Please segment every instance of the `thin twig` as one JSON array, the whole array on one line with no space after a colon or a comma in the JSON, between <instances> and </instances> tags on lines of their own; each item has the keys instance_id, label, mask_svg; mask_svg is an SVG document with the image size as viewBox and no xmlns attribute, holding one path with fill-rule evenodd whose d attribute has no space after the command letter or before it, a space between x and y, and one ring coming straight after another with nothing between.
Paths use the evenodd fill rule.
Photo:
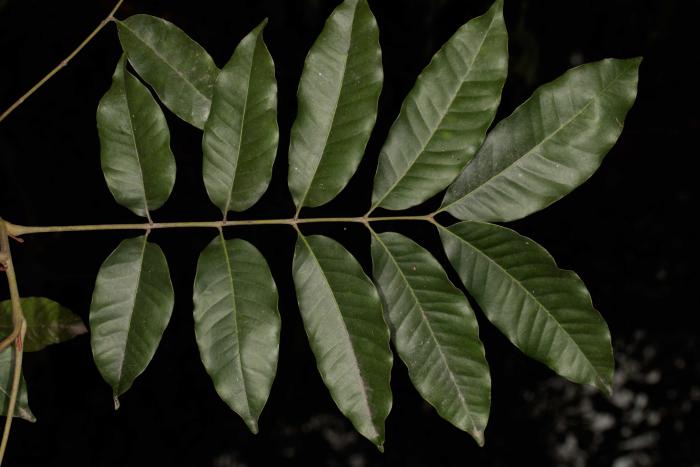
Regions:
<instances>
[{"instance_id":1,"label":"thin twig","mask_svg":"<svg viewBox=\"0 0 700 467\"><path fill-rule=\"evenodd\" d=\"M110 21L114 19L113 15L117 12L124 0L119 0L115 6L111 11L89 35L80 44L76 49L72 52L54 68L6 110L0 115L0 123L29 97L41 87L59 71L63 68L90 42Z\"/></svg>"}]
</instances>

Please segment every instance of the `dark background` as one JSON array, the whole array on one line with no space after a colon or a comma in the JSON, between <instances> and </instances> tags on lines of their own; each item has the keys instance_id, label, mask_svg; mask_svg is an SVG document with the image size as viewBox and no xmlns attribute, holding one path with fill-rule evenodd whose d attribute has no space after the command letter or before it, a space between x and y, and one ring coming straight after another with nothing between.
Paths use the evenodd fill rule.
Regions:
<instances>
[{"instance_id":1,"label":"dark background","mask_svg":"<svg viewBox=\"0 0 700 467\"><path fill-rule=\"evenodd\" d=\"M199 360L193 333L191 290L197 256L215 233L206 231L159 231L152 234L168 257L177 296L176 309L153 362L124 397L119 412L112 409L111 390L95 369L87 336L26 356L25 374L38 424L15 421L6 466L144 466L148 465L229 466L386 466L539 465L627 467L653 465L700 466L700 358L695 321L698 274L693 264L698 181L691 164L698 154L697 1L605 0L571 1L506 1L512 60L498 119L507 115L539 85L551 80L574 65L607 57L643 56L639 95L620 140L592 180L553 206L511 226L545 246L564 268L575 269L587 284L612 333L617 361L614 396L610 399L556 377L542 365L526 358L479 315L493 380L493 405L484 448L437 416L415 393L398 358L393 371L394 407L387 423L386 453L381 455L342 418L319 378L296 308L290 270L294 233L289 227L245 228L227 233L251 240L268 258L280 291L283 327L278 374L260 424L262 433L253 436L217 396ZM97 102L108 87L120 50L113 24L108 26L77 58L0 125L0 215L13 222L28 225L141 222L114 202L101 175L95 117ZM280 147L271 189L244 218L289 217L294 213L285 178L288 137L296 106L295 95L304 57L337 2L316 0L168 1L126 1L117 17L146 12L174 21L207 49L222 67L240 39L265 17L271 18L264 35L276 64L279 92ZM363 164L343 194L325 208L305 211L305 216L360 215L368 208L377 153L406 93L432 55L462 23L488 9L488 0L407 0L402 2L370 1L380 27L385 75L379 118ZM0 108L5 108L66 56L110 10L112 1L0 0ZM30 236L14 250L22 295L51 297L87 319L94 279L102 261L129 232ZM179 170L171 201L153 215L157 221L214 220L221 215L208 200L201 177L201 133L167 113ZM356 226L311 226L304 231L329 233L342 242L369 268L369 235ZM444 261L433 230L413 223L390 226L428 245ZM437 204L435 199L414 212L427 213Z\"/></svg>"}]
</instances>

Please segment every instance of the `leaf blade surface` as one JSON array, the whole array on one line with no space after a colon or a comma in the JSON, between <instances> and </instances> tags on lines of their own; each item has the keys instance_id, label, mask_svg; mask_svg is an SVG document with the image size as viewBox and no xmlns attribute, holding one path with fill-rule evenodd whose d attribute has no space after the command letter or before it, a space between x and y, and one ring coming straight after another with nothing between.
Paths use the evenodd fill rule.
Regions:
<instances>
[{"instance_id":1,"label":"leaf blade surface","mask_svg":"<svg viewBox=\"0 0 700 467\"><path fill-rule=\"evenodd\" d=\"M149 212L162 206L170 196L175 182L175 160L170 148L170 135L166 120L159 106L146 87L126 70L125 56L121 58L114 73L112 85L100 101L97 112L97 123L101 149L101 166L107 184L116 201L141 217L150 217Z\"/></svg>"},{"instance_id":2,"label":"leaf blade surface","mask_svg":"<svg viewBox=\"0 0 700 467\"><path fill-rule=\"evenodd\" d=\"M541 246L509 229L486 223L466 221L439 230L448 257L469 292L476 300L488 318L519 348L527 355L545 364L562 376L574 382L592 384L604 392L610 393L614 365L610 334L606 323L593 306L590 295L580 278L574 272L559 269L551 256Z\"/></svg>"},{"instance_id":3,"label":"leaf blade surface","mask_svg":"<svg viewBox=\"0 0 700 467\"><path fill-rule=\"evenodd\" d=\"M346 185L356 170L362 157L376 119L378 102L383 82L383 75L377 25L366 0L345 0L331 15L319 37L312 47L306 59L298 91L298 112L291 133L288 182L297 208L319 206L333 199Z\"/></svg>"},{"instance_id":4,"label":"leaf blade surface","mask_svg":"<svg viewBox=\"0 0 700 467\"><path fill-rule=\"evenodd\" d=\"M160 18L144 14L136 14L122 21L116 22L122 47L129 57L129 61L137 72L156 92L163 103L180 118L198 128L202 129L209 115L214 83L219 71L209 54L183 31L173 24Z\"/></svg>"},{"instance_id":5,"label":"leaf blade surface","mask_svg":"<svg viewBox=\"0 0 700 467\"><path fill-rule=\"evenodd\" d=\"M49 345L63 342L79 335L86 333L87 329L79 316L56 302L42 297L27 297L21 299L22 310L27 326L26 333L23 343L23 351L28 352L39 351ZM11 313L11 300L0 302L0 332L7 336L13 328Z\"/></svg>"},{"instance_id":6,"label":"leaf blade surface","mask_svg":"<svg viewBox=\"0 0 700 467\"><path fill-rule=\"evenodd\" d=\"M6 415L10 399L15 361L15 350L12 346L0 352L0 415ZM33 423L36 422L36 418L31 411L28 402L28 394L25 380L23 374L20 380L20 384L15 407L14 417L23 419Z\"/></svg>"},{"instance_id":7,"label":"leaf blade surface","mask_svg":"<svg viewBox=\"0 0 700 467\"><path fill-rule=\"evenodd\" d=\"M383 320L380 298L375 288L358 263L339 243L327 237L319 236L304 237L300 234L296 244L293 266L293 275L297 297L306 332L322 378L339 408L361 434L383 449L384 433L384 423L392 404L391 390L389 385L392 357L389 345L389 332Z\"/></svg>"},{"instance_id":8,"label":"leaf blade surface","mask_svg":"<svg viewBox=\"0 0 700 467\"><path fill-rule=\"evenodd\" d=\"M442 267L429 252L411 240L396 232L373 234L372 243L373 274L386 308L386 316L391 328L393 341L399 355L407 366L411 380L423 398L433 406L441 416L462 430L470 433L481 446L484 441L483 433L489 417L491 380L483 346L479 338L476 318L465 296L451 283Z\"/></svg>"},{"instance_id":9,"label":"leaf blade surface","mask_svg":"<svg viewBox=\"0 0 700 467\"><path fill-rule=\"evenodd\" d=\"M230 60L219 74L215 84L210 115L204 127L203 146L204 161L203 174L206 188L210 198L225 214L230 210L244 211L257 202L266 190L270 181L279 138L277 119L277 88L273 61L263 40L262 31L267 21L265 21L242 40Z\"/></svg>"},{"instance_id":10,"label":"leaf blade surface","mask_svg":"<svg viewBox=\"0 0 700 467\"><path fill-rule=\"evenodd\" d=\"M372 196L372 206L395 210L407 209L423 202L449 185L472 159L484 140L485 135L496 114L507 73L508 59L508 38L503 16L503 3L499 0L494 3L487 13L466 23L452 37L436 54L429 65L425 68L407 97L381 151Z\"/></svg>"},{"instance_id":11,"label":"leaf blade surface","mask_svg":"<svg viewBox=\"0 0 700 467\"><path fill-rule=\"evenodd\" d=\"M587 180L597 169L622 132L624 119L636 98L638 71L641 59L618 60L607 59L573 68L557 79L538 88L532 96L492 130L476 157L448 189L441 208L461 220L504 222L519 219L548 206L564 196Z\"/></svg>"},{"instance_id":12,"label":"leaf blade surface","mask_svg":"<svg viewBox=\"0 0 700 467\"><path fill-rule=\"evenodd\" d=\"M97 277L90 310L91 345L95 362L103 378L112 387L116 405L118 408L118 397L128 390L134 381L144 370L154 355L172 313L174 302L174 293L166 260L160 247L147 241L147 235L124 240L103 263Z\"/></svg>"},{"instance_id":13,"label":"leaf blade surface","mask_svg":"<svg viewBox=\"0 0 700 467\"><path fill-rule=\"evenodd\" d=\"M194 309L195 333L202 361L220 396L231 408L242 417L252 432L257 433L259 417L268 398L277 367L280 331L280 317L277 309L278 297L276 286L268 266L262 254L250 243L237 239L226 241L221 233L204 249L199 258L194 290Z\"/></svg>"}]
</instances>

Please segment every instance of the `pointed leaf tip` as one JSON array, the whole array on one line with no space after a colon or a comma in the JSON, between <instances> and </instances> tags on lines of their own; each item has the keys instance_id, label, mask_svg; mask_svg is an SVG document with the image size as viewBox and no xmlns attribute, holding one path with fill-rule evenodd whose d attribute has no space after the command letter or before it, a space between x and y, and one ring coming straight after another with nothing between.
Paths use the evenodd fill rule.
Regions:
<instances>
[{"instance_id":1,"label":"pointed leaf tip","mask_svg":"<svg viewBox=\"0 0 700 467\"><path fill-rule=\"evenodd\" d=\"M118 396L113 396L114 410L117 411L119 410L120 406L120 402Z\"/></svg>"},{"instance_id":2,"label":"pointed leaf tip","mask_svg":"<svg viewBox=\"0 0 700 467\"><path fill-rule=\"evenodd\" d=\"M599 378L596 384L596 387L608 398L612 396L613 392L613 388L611 383L602 379L603 378Z\"/></svg>"},{"instance_id":3,"label":"pointed leaf tip","mask_svg":"<svg viewBox=\"0 0 700 467\"><path fill-rule=\"evenodd\" d=\"M475 440L479 446L480 447L484 447L485 443L485 439L483 431L477 430L470 433L471 435Z\"/></svg>"},{"instance_id":4,"label":"pointed leaf tip","mask_svg":"<svg viewBox=\"0 0 700 467\"><path fill-rule=\"evenodd\" d=\"M250 418L252 419L246 419L245 422L247 426L252 433L257 435L259 432L259 427L257 421L257 420Z\"/></svg>"}]
</instances>

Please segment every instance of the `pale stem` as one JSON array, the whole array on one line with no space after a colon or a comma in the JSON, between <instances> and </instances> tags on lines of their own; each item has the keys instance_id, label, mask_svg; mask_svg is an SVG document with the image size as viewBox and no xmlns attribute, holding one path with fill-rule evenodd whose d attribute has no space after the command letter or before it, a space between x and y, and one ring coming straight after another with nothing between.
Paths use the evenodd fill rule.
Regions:
<instances>
[{"instance_id":1,"label":"pale stem","mask_svg":"<svg viewBox=\"0 0 700 467\"><path fill-rule=\"evenodd\" d=\"M9 231L7 222L0 218L0 264L6 275L11 300L13 329L10 334L0 341L0 351L2 351L14 342L20 331L20 326L22 319L22 312L20 298L10 247L9 236L13 234Z\"/></svg>"},{"instance_id":2,"label":"pale stem","mask_svg":"<svg viewBox=\"0 0 700 467\"><path fill-rule=\"evenodd\" d=\"M0 123L8 116L29 97L41 87L59 71L63 68L90 42L114 17L113 16L122 4L124 0L119 0L111 11L89 35L80 43L78 47L74 50L52 70L39 81L7 109L0 115Z\"/></svg>"},{"instance_id":3,"label":"pale stem","mask_svg":"<svg viewBox=\"0 0 700 467\"><path fill-rule=\"evenodd\" d=\"M319 218L301 218L242 220L215 221L176 222L154 223L113 224L54 226L23 226L5 222L8 234L17 237L30 234L72 232L103 231L132 230L152 230L167 229L208 228L221 229L229 227L236 227L270 225L283 225L296 226L302 224L325 223L359 223L367 225L374 222L407 221L423 221L436 223L432 214L421 216L405 216L383 217L341 217Z\"/></svg>"},{"instance_id":4,"label":"pale stem","mask_svg":"<svg viewBox=\"0 0 700 467\"><path fill-rule=\"evenodd\" d=\"M0 465L2 462L8 441L18 393L21 374L23 348L22 344L26 330L26 323L23 316L20 299L10 247L9 238L10 234L5 221L0 217L0 262L7 278L11 299L13 330L0 344L0 352L13 343L15 344L15 362L13 370L13 377L2 440L0 444Z\"/></svg>"}]
</instances>

